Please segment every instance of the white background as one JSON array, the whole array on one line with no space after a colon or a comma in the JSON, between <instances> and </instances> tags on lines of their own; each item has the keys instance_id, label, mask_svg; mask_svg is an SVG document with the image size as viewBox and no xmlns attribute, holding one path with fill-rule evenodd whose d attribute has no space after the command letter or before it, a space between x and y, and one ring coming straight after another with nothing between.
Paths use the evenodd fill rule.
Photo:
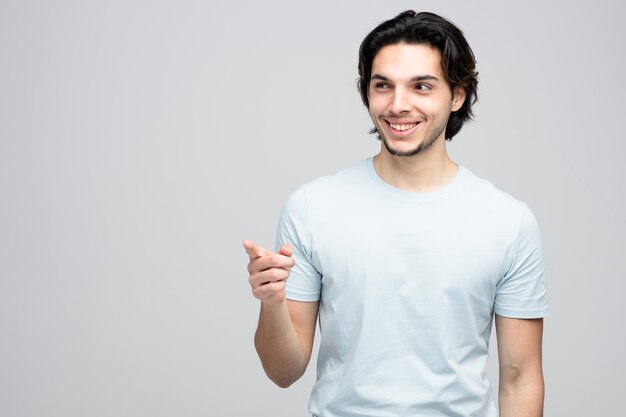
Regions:
<instances>
[{"instance_id":1,"label":"white background","mask_svg":"<svg viewBox=\"0 0 626 417\"><path fill-rule=\"evenodd\" d=\"M304 416L315 368L288 390L277 389L264 375L252 344L259 308L249 288L241 239L249 238L271 248L278 214L285 199L299 184L352 165L377 152L379 144L368 132L371 123L356 91L357 50L362 38L377 24L408 8L437 12L460 25L476 53L480 78L477 118L447 145L452 158L529 205L539 221L543 237L552 315L545 321L544 354L547 416L618 416L623 412L625 331L624 316L626 213L623 122L625 106L624 7L617 1L574 2L428 1L265 2L189 1L0 1L0 416ZM496 390L496 357L492 356L489 369Z\"/></svg>"}]
</instances>

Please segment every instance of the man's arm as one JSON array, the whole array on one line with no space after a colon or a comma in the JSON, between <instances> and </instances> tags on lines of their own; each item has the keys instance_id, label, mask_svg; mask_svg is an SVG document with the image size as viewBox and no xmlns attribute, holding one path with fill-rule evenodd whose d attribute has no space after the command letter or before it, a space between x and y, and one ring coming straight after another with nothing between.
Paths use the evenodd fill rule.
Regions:
<instances>
[{"instance_id":1,"label":"man's arm","mask_svg":"<svg viewBox=\"0 0 626 417\"><path fill-rule=\"evenodd\" d=\"M255 346L267 375L272 381L282 388L287 388L303 375L309 362L312 350L317 315L319 302L301 302L290 300L284 300L280 305L269 305L262 302L259 323L255 336Z\"/></svg>"},{"instance_id":2,"label":"man's arm","mask_svg":"<svg viewBox=\"0 0 626 417\"><path fill-rule=\"evenodd\" d=\"M277 253L273 253L248 241L244 241L244 246L250 258L248 268L252 290L255 297L262 301L258 327L255 336L255 346L265 371L269 378L279 386L286 389L303 375L309 362L312 350L319 302L299 302L285 299L285 282L294 263L291 246L285 244Z\"/></svg>"},{"instance_id":3,"label":"man's arm","mask_svg":"<svg viewBox=\"0 0 626 417\"><path fill-rule=\"evenodd\" d=\"M543 319L521 319L504 317L496 314L495 318L497 335L499 366L499 403L500 417L543 417L544 385L542 366L542 345Z\"/></svg>"}]
</instances>

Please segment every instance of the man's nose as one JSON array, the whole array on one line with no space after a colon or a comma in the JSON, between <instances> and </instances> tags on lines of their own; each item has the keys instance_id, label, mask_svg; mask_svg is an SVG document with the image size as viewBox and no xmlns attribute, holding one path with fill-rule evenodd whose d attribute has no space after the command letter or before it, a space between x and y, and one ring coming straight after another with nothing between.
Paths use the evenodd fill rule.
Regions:
<instances>
[{"instance_id":1,"label":"man's nose","mask_svg":"<svg viewBox=\"0 0 626 417\"><path fill-rule=\"evenodd\" d=\"M408 93L402 89L395 89L389 108L389 111L394 114L399 114L405 112L410 111L410 102Z\"/></svg>"}]
</instances>

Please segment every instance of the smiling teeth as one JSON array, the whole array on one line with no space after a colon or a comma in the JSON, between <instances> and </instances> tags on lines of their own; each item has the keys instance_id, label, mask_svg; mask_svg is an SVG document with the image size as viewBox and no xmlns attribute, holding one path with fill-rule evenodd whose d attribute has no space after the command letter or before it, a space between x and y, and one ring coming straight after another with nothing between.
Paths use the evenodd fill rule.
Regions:
<instances>
[{"instance_id":1,"label":"smiling teeth","mask_svg":"<svg viewBox=\"0 0 626 417\"><path fill-rule=\"evenodd\" d=\"M390 125L394 130L403 131L409 130L417 125L417 123L405 124L398 124L390 123Z\"/></svg>"}]
</instances>

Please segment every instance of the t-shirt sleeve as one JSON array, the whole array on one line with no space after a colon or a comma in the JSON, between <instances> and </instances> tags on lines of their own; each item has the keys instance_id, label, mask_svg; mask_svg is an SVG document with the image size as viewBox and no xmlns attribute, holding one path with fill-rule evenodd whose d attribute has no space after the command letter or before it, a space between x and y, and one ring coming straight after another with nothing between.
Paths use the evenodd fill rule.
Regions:
<instances>
[{"instance_id":1,"label":"t-shirt sleeve","mask_svg":"<svg viewBox=\"0 0 626 417\"><path fill-rule=\"evenodd\" d=\"M287 242L292 246L296 265L292 268L286 283L286 298L301 301L316 301L320 299L321 287L321 275L315 267L312 258L311 243L312 239L308 215L308 203L305 189L303 185L291 195L286 202L279 219L276 237L276 251Z\"/></svg>"},{"instance_id":2,"label":"t-shirt sleeve","mask_svg":"<svg viewBox=\"0 0 626 417\"><path fill-rule=\"evenodd\" d=\"M538 318L547 316L550 312L544 269L543 253L539 227L535 217L524 203L519 230L512 250L510 267L497 284L494 308L495 313L503 316L515 318Z\"/></svg>"}]
</instances>

